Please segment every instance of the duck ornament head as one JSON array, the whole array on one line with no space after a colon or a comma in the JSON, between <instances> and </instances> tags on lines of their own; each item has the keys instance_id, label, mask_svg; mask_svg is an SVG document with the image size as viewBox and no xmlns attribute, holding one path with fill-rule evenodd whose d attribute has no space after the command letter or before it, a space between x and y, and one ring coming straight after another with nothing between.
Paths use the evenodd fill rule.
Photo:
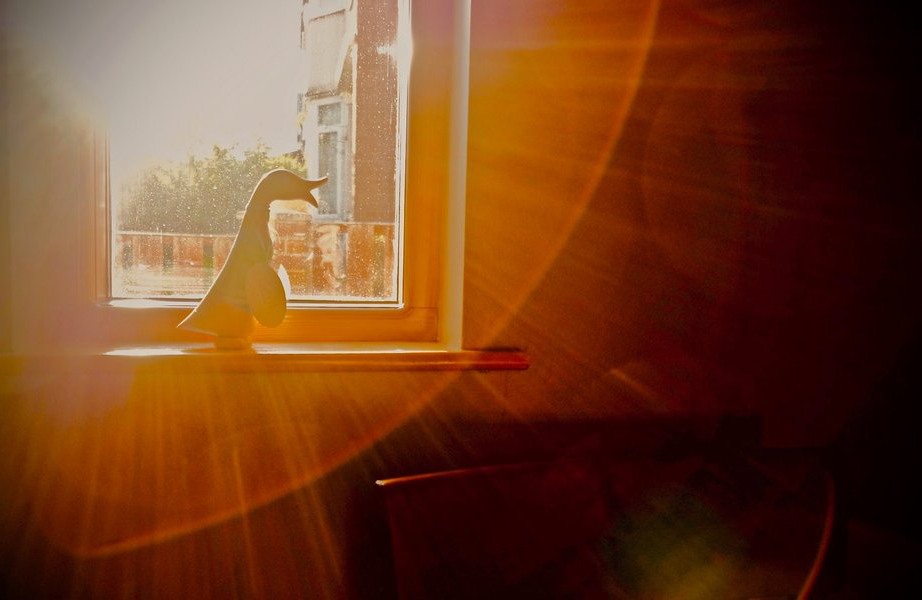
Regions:
<instances>
[{"instance_id":1,"label":"duck ornament head","mask_svg":"<svg viewBox=\"0 0 922 600\"><path fill-rule=\"evenodd\" d=\"M249 347L256 322L268 327L278 326L284 319L287 306L286 291L281 279L270 263L273 252L268 225L270 204L277 200L303 200L316 207L317 202L311 191L327 182L327 177L315 180L305 179L286 169L277 169L266 173L254 187L245 209L243 219L227 260L211 287L197 306L177 327L181 329L214 335L216 347L220 349L239 349Z\"/></svg>"}]
</instances>

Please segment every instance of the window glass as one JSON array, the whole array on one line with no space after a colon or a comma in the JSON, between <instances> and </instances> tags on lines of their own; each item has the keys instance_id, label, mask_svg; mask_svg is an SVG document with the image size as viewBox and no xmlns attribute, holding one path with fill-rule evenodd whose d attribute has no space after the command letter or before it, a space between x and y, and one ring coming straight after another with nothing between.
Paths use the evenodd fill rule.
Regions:
<instances>
[{"instance_id":1,"label":"window glass","mask_svg":"<svg viewBox=\"0 0 922 600\"><path fill-rule=\"evenodd\" d=\"M144 16L132 23L133 35L116 35L107 68L119 73L121 87L110 106L110 287L113 298L201 298L227 259L251 189L265 171L281 166L311 178L329 176L328 183L315 191L318 209L298 201L272 203L270 219L274 267L284 267L290 277L294 302L399 303L401 184L399 116L403 102L396 57L398 0L304 3L299 0L266 0L190 3L184 0L167 0L155 3L137 3ZM128 70L112 63L144 54L144 63Z\"/></svg>"},{"instance_id":2,"label":"window glass","mask_svg":"<svg viewBox=\"0 0 922 600\"><path fill-rule=\"evenodd\" d=\"M325 126L339 125L341 122L342 104L338 103L332 103L319 106L318 109L318 125Z\"/></svg>"}]
</instances>

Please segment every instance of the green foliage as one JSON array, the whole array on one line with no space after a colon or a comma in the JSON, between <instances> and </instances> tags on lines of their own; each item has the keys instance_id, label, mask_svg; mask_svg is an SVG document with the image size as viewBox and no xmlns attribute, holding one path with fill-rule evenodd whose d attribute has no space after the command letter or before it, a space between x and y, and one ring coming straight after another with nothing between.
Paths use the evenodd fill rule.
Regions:
<instances>
[{"instance_id":1,"label":"green foliage","mask_svg":"<svg viewBox=\"0 0 922 600\"><path fill-rule=\"evenodd\" d=\"M178 233L232 234L237 230L236 214L244 208L254 186L264 173L275 168L284 168L303 174L304 166L302 161L287 155L270 156L266 145L258 144L255 148L243 151L243 159L232 154L232 148L213 146L211 154L205 157L189 156L185 162L161 164L149 167L122 186L118 217L120 231L156 231Z\"/></svg>"}]
</instances>

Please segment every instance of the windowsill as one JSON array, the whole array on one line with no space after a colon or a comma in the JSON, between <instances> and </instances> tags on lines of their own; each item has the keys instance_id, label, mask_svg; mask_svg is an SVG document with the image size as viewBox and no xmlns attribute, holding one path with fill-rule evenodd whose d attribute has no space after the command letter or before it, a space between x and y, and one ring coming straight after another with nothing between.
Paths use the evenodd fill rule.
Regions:
<instances>
[{"instance_id":1,"label":"windowsill","mask_svg":"<svg viewBox=\"0 0 922 600\"><path fill-rule=\"evenodd\" d=\"M529 368L529 358L524 352L517 350L446 350L434 345L418 344L396 347L392 345L360 344L337 344L315 345L272 343L255 343L252 348L241 350L217 350L209 344L180 344L137 346L12 354L0 354L0 374L14 374L30 363L54 364L59 363L113 368L158 367L195 372L277 372L436 371L519 371Z\"/></svg>"}]
</instances>

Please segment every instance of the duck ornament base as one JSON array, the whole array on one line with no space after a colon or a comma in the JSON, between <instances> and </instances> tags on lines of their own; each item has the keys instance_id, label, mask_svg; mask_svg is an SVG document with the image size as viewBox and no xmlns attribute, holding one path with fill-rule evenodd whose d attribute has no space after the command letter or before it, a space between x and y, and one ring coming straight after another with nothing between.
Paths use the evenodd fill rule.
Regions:
<instances>
[{"instance_id":1,"label":"duck ornament base","mask_svg":"<svg viewBox=\"0 0 922 600\"><path fill-rule=\"evenodd\" d=\"M317 203L311 191L327 182L326 177L317 180L305 179L288 170L276 169L265 174L256 185L245 208L243 220L225 264L201 301L179 325L180 329L213 335L217 349L242 349L250 347L256 322L268 327L277 327L284 319L287 308L286 290L279 275L270 264L273 251L268 226L270 204L277 200L303 200L316 207Z\"/></svg>"}]
</instances>

